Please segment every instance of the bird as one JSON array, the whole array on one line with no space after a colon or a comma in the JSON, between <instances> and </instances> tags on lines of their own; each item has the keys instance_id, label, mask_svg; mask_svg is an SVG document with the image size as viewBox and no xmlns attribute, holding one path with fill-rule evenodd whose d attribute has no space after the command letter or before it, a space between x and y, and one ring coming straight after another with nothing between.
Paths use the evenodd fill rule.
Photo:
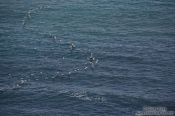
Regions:
<instances>
[{"instance_id":1,"label":"bird","mask_svg":"<svg viewBox=\"0 0 175 116\"><path fill-rule=\"evenodd\" d=\"M90 58L89 56L88 60L91 65L93 69L95 65L96 64L98 63L98 59L96 59L93 55L93 53L91 53Z\"/></svg>"},{"instance_id":2,"label":"bird","mask_svg":"<svg viewBox=\"0 0 175 116\"><path fill-rule=\"evenodd\" d=\"M30 19L31 19L31 11L29 10L27 14L27 18Z\"/></svg>"},{"instance_id":3,"label":"bird","mask_svg":"<svg viewBox=\"0 0 175 116\"><path fill-rule=\"evenodd\" d=\"M71 43L70 47L71 51L75 49L76 47L74 43Z\"/></svg>"}]
</instances>

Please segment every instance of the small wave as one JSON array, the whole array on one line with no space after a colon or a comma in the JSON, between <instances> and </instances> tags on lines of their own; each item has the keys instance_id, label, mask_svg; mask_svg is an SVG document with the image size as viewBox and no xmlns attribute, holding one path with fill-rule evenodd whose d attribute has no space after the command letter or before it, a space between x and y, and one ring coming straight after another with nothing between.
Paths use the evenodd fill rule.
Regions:
<instances>
[{"instance_id":1,"label":"small wave","mask_svg":"<svg viewBox=\"0 0 175 116\"><path fill-rule=\"evenodd\" d=\"M73 98L77 98L77 99L85 101L100 102L101 103L106 102L106 99L102 96L90 93L89 93L85 91L70 91L69 93L68 91L68 96Z\"/></svg>"}]
</instances>

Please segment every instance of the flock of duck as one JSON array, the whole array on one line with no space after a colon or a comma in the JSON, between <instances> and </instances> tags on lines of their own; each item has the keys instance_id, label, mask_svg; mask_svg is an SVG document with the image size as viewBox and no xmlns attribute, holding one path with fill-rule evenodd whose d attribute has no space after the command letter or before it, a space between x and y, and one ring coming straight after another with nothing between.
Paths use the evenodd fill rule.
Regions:
<instances>
[{"instance_id":1,"label":"flock of duck","mask_svg":"<svg viewBox=\"0 0 175 116\"><path fill-rule=\"evenodd\" d=\"M23 28L26 28L27 21L31 20L32 18L32 16L31 16L33 12L37 12L37 11L42 9L47 7L41 6L38 8L36 8L28 11L23 20L23 24L22 22ZM86 60L88 63L85 64L90 64L90 68L94 69L95 65L97 64L99 60L98 59L94 57L93 53L90 54L90 55ZM77 46L76 47L75 43L71 42L73 43L69 43L69 50L72 52L76 50ZM48 33L49 37L54 39L55 41L57 38L57 37L49 33L49 35ZM86 67L88 66L84 67L85 71L88 67ZM67 74L71 74L71 72L70 72ZM63 58L64 60L64 57Z\"/></svg>"}]
</instances>

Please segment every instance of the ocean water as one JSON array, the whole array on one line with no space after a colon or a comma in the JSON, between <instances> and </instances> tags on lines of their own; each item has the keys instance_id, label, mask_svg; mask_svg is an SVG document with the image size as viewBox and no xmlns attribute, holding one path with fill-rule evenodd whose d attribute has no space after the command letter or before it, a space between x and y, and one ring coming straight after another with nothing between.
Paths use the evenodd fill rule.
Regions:
<instances>
[{"instance_id":1,"label":"ocean water","mask_svg":"<svg viewBox=\"0 0 175 116\"><path fill-rule=\"evenodd\" d=\"M0 0L0 116L135 116L135 112L139 111L146 106L159 106L166 107L168 110L175 111L175 16L175 0ZM97 62L93 66L88 60L92 52ZM76 47L72 50L69 48L72 42Z\"/></svg>"}]
</instances>

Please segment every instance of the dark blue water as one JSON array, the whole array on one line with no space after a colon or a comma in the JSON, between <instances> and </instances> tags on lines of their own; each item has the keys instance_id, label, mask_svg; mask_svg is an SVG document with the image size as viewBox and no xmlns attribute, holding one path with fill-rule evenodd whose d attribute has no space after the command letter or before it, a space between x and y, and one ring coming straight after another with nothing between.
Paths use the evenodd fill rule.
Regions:
<instances>
[{"instance_id":1,"label":"dark blue water","mask_svg":"<svg viewBox=\"0 0 175 116\"><path fill-rule=\"evenodd\" d=\"M170 110L175 110L175 16L175 0L29 0L0 0L0 116L134 116L136 111L140 110L145 106L161 106L166 107ZM92 66L87 59L92 54L99 62ZM70 49L71 42L77 47L73 50Z\"/></svg>"}]
</instances>

